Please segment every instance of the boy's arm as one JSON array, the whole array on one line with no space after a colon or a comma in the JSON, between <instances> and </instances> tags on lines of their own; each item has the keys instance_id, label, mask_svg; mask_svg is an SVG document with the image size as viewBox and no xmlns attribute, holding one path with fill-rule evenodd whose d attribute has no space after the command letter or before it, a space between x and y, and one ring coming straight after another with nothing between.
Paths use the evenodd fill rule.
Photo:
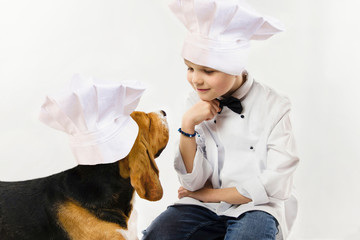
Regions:
<instances>
[{"instance_id":1,"label":"boy's arm","mask_svg":"<svg viewBox=\"0 0 360 240\"><path fill-rule=\"evenodd\" d=\"M191 197L198 200L205 202L222 202L220 201L226 202L230 204L244 204L252 201L252 200L240 194L235 187L229 188L216 189L210 188L205 187L199 190L195 191L189 191L186 189L182 187L180 187L178 191L178 197L180 198L187 197Z\"/></svg>"},{"instance_id":2,"label":"boy's arm","mask_svg":"<svg viewBox=\"0 0 360 240\"><path fill-rule=\"evenodd\" d=\"M195 156L197 146L196 143L195 137L187 137L183 135L180 136L180 141L179 148L187 173L191 173L193 169L194 158ZM190 124L184 123L182 123L181 130L187 133L193 134L195 131L195 127Z\"/></svg>"},{"instance_id":3,"label":"boy's arm","mask_svg":"<svg viewBox=\"0 0 360 240\"><path fill-rule=\"evenodd\" d=\"M206 120L209 120L215 117L216 113L220 111L219 104L218 100L208 101L204 101L200 100L199 102L195 104L183 115L181 129L184 132L191 134L195 133L195 126ZM193 165L197 147L196 142L194 137L189 137L182 135L180 137L180 142L179 147L180 151L187 173L191 173L193 169Z\"/></svg>"}]
</instances>

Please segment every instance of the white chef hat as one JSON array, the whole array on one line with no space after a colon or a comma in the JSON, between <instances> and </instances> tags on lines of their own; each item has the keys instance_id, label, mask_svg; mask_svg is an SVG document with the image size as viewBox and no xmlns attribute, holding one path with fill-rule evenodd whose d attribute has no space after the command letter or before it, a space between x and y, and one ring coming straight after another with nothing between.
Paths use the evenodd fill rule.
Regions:
<instances>
[{"instance_id":1,"label":"white chef hat","mask_svg":"<svg viewBox=\"0 0 360 240\"><path fill-rule=\"evenodd\" d=\"M250 40L264 40L283 30L283 25L277 20L270 17L263 16L247 4L245 0L172 0L169 6L179 20L184 24L188 31L182 50L182 57L196 64L209 67L233 75L240 75L245 68L249 52L250 44Z\"/></svg>"},{"instance_id":2,"label":"white chef hat","mask_svg":"<svg viewBox=\"0 0 360 240\"><path fill-rule=\"evenodd\" d=\"M63 131L69 135L70 141L70 147L79 165L90 165L112 163L121 159L128 155L136 139L138 132L138 125L130 116L137 106L145 88L141 82L133 81L118 83L94 83L95 80L82 78L80 75L75 75L67 88L55 95L47 96L41 108L40 116L40 120L50 127Z\"/></svg>"}]
</instances>

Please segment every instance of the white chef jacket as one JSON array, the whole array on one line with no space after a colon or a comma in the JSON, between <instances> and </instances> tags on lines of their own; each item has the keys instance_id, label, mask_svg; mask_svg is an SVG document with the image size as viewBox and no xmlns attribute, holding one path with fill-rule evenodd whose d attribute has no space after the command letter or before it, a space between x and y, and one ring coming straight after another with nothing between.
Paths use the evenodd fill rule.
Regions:
<instances>
[{"instance_id":1,"label":"white chef jacket","mask_svg":"<svg viewBox=\"0 0 360 240\"><path fill-rule=\"evenodd\" d=\"M232 96L242 100L243 112L238 114L225 107L214 119L203 122L195 127L197 148L192 172L187 174L179 149L176 149L174 166L182 186L190 191L194 191L203 187L207 180L210 180L214 188L223 188L236 187L239 193L253 200L247 204L233 205L225 202L215 203L204 203L198 200L187 197L181 199L175 204L193 204L205 207L220 215L236 217L247 211L260 210L267 212L276 218L281 228L282 236L286 239L297 215L297 204L293 184L293 176L299 160L296 154L296 149L289 116L291 104L287 98L277 93L272 89L255 81L249 74L247 80ZM187 107L190 107L200 100L196 92L191 92L187 100Z\"/></svg>"}]
</instances>

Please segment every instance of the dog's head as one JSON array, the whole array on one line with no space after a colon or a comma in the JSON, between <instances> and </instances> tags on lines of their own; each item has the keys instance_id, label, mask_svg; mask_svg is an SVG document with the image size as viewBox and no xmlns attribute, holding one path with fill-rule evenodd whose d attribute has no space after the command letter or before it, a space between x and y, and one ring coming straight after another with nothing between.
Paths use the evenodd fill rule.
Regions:
<instances>
[{"instance_id":1,"label":"dog's head","mask_svg":"<svg viewBox=\"0 0 360 240\"><path fill-rule=\"evenodd\" d=\"M120 173L122 177L126 178L130 177L132 185L140 197L152 201L156 201L162 198L163 192L159 177L159 170L154 159L159 156L162 151L166 146L169 138L169 133L164 111L147 113L135 111L130 115L137 123L139 127L139 132L136 140L128 156L120 161L119 162Z\"/></svg>"}]
</instances>

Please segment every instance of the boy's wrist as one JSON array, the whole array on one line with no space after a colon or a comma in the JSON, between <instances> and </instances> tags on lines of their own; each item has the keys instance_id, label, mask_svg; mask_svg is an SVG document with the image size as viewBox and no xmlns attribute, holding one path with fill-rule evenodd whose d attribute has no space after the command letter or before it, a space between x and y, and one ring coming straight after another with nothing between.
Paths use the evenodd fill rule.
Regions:
<instances>
[{"instance_id":1,"label":"boy's wrist","mask_svg":"<svg viewBox=\"0 0 360 240\"><path fill-rule=\"evenodd\" d=\"M182 125L181 123L181 128L183 131L191 134L195 132L195 124L193 124L191 120L189 120L184 117L183 116Z\"/></svg>"},{"instance_id":2,"label":"boy's wrist","mask_svg":"<svg viewBox=\"0 0 360 240\"><path fill-rule=\"evenodd\" d=\"M194 129L194 133L189 133L184 131L180 128L179 127L178 132L179 132L183 135L187 137L192 138L196 136L197 133Z\"/></svg>"},{"instance_id":3,"label":"boy's wrist","mask_svg":"<svg viewBox=\"0 0 360 240\"><path fill-rule=\"evenodd\" d=\"M182 127L177 130L183 135L189 138L191 138L195 137L197 133L194 128L184 128Z\"/></svg>"}]
</instances>

